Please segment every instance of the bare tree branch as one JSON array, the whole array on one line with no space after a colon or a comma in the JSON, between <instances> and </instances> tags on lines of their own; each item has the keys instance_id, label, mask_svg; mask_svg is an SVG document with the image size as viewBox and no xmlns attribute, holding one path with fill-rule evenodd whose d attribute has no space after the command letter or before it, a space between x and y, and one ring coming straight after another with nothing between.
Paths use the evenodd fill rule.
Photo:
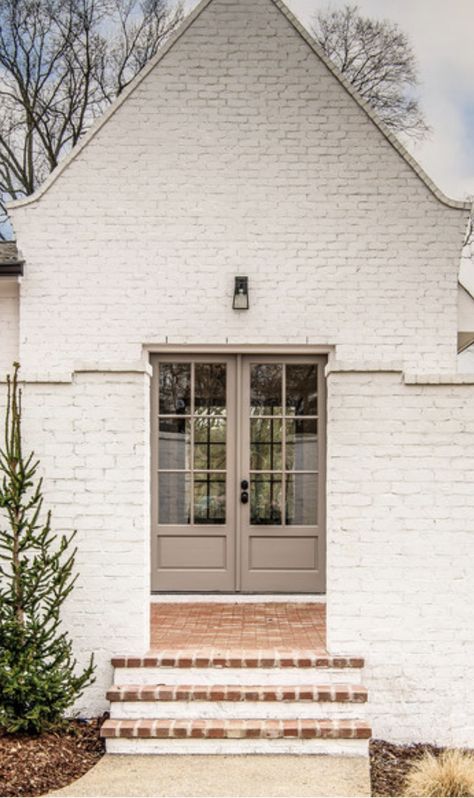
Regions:
<instances>
[{"instance_id":1,"label":"bare tree branch","mask_svg":"<svg viewBox=\"0 0 474 798\"><path fill-rule=\"evenodd\" d=\"M379 21L362 16L357 5L346 5L343 9L319 11L313 19L312 33L326 54L389 128L396 133L402 132L417 139L425 137L429 131L415 93L417 85L417 69L416 60L408 38L395 23L385 20Z\"/></svg>"},{"instance_id":2,"label":"bare tree branch","mask_svg":"<svg viewBox=\"0 0 474 798\"><path fill-rule=\"evenodd\" d=\"M134 78L178 25L184 15L181 5L173 6L166 0L0 0L0 240L9 236L5 203L31 194L86 131L91 124Z\"/></svg>"}]
</instances>

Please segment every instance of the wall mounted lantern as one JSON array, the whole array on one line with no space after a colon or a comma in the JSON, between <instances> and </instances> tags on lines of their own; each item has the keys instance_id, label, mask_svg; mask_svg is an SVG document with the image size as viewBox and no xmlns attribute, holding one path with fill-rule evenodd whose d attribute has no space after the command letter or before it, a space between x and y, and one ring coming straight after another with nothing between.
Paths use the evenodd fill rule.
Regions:
<instances>
[{"instance_id":1,"label":"wall mounted lantern","mask_svg":"<svg viewBox=\"0 0 474 798\"><path fill-rule=\"evenodd\" d=\"M235 279L235 283L233 305L234 310L249 310L249 278L245 276L237 276Z\"/></svg>"}]
</instances>

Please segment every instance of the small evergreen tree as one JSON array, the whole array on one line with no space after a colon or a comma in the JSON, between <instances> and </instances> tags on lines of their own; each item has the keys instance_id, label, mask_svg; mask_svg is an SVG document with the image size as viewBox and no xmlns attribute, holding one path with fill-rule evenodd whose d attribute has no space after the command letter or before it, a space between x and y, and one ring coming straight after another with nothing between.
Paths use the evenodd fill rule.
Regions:
<instances>
[{"instance_id":1,"label":"small evergreen tree","mask_svg":"<svg viewBox=\"0 0 474 798\"><path fill-rule=\"evenodd\" d=\"M81 675L75 675L76 663L67 633L60 630L60 609L76 583L73 574L76 549L71 551L70 546L75 534L59 537L51 528L51 512L42 518L42 480L35 477L39 464L32 452L25 458L22 449L22 421L21 392L18 383L19 364L15 363L13 376L7 378L7 400L4 447L0 451L0 729L7 732L41 733L62 723L65 712L94 680L93 656Z\"/></svg>"}]
</instances>

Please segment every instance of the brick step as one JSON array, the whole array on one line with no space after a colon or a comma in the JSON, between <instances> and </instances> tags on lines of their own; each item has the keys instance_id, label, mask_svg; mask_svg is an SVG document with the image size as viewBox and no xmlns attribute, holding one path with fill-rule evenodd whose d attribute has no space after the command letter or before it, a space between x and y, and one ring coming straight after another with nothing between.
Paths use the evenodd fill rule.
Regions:
<instances>
[{"instance_id":1,"label":"brick step","mask_svg":"<svg viewBox=\"0 0 474 798\"><path fill-rule=\"evenodd\" d=\"M205 719L197 720L165 718L163 719L140 719L132 720L110 719L105 721L101 729L101 736L107 739L168 740L259 740L279 740L283 739L312 740L319 739L342 740L368 740L371 736L371 727L366 721L355 719L323 719L319 720L309 719L266 720L258 719Z\"/></svg>"},{"instance_id":2,"label":"brick step","mask_svg":"<svg viewBox=\"0 0 474 798\"><path fill-rule=\"evenodd\" d=\"M196 649L185 651L162 651L141 657L131 656L119 656L111 659L115 670L114 684L121 687L132 684L137 686L162 685L205 685L248 686L263 685L275 687L290 685L309 686L340 683L361 684L364 659L353 657L334 657L324 653L295 651L289 652L264 651L256 652L229 651L224 653L216 650L201 651Z\"/></svg>"},{"instance_id":3,"label":"brick step","mask_svg":"<svg viewBox=\"0 0 474 798\"><path fill-rule=\"evenodd\" d=\"M107 699L112 702L174 702L178 701L189 702L193 701L204 702L294 702L365 703L367 699L367 691L365 687L358 685L329 684L314 686L308 685L288 686L220 685L159 685L127 685L113 686L107 693Z\"/></svg>"},{"instance_id":4,"label":"brick step","mask_svg":"<svg viewBox=\"0 0 474 798\"><path fill-rule=\"evenodd\" d=\"M169 667L174 668L303 668L338 669L360 669L364 667L364 658L337 656L333 656L312 651L250 651L252 652L230 650L226 651L198 651L168 650L147 655L143 657L127 656L117 656L112 659L112 664L115 668L124 669Z\"/></svg>"}]
</instances>

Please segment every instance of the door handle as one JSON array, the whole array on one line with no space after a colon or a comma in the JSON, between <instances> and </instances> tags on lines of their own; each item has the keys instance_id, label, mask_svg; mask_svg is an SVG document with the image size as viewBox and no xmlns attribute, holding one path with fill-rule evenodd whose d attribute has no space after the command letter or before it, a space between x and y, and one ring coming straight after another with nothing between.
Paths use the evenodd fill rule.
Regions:
<instances>
[{"instance_id":1,"label":"door handle","mask_svg":"<svg viewBox=\"0 0 474 798\"><path fill-rule=\"evenodd\" d=\"M241 487L242 491L248 491L249 487L249 483L247 480L243 480L241 483Z\"/></svg>"},{"instance_id":2,"label":"door handle","mask_svg":"<svg viewBox=\"0 0 474 798\"><path fill-rule=\"evenodd\" d=\"M249 495L247 491L242 491L241 494L241 503L245 505L246 504L248 504L249 500Z\"/></svg>"}]
</instances>

